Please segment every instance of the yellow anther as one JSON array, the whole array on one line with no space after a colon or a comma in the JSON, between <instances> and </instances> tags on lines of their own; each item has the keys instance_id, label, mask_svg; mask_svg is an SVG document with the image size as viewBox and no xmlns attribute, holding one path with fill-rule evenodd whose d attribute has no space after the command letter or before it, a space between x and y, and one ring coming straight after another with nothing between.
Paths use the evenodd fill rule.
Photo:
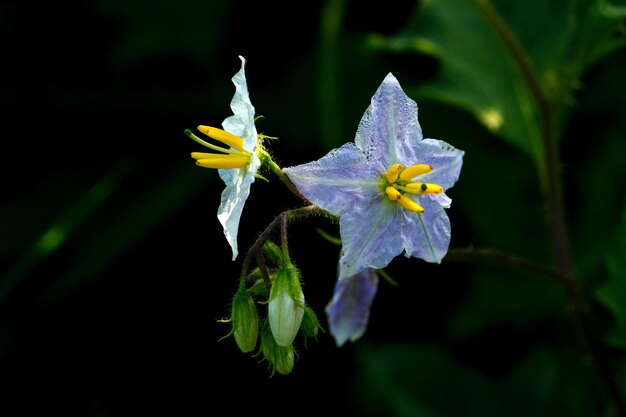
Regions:
<instances>
[{"instance_id":1,"label":"yellow anther","mask_svg":"<svg viewBox=\"0 0 626 417\"><path fill-rule=\"evenodd\" d=\"M201 152L191 152L191 156L192 158L197 160L202 159L207 159L212 158L216 156L219 156L226 157L230 155L222 154L209 153Z\"/></svg>"},{"instance_id":2,"label":"yellow anther","mask_svg":"<svg viewBox=\"0 0 626 417\"><path fill-rule=\"evenodd\" d=\"M221 129L216 128L202 125L198 125L197 129L204 134L229 146L239 151L243 151L243 139L239 137Z\"/></svg>"},{"instance_id":3,"label":"yellow anther","mask_svg":"<svg viewBox=\"0 0 626 417\"><path fill-rule=\"evenodd\" d=\"M397 201L401 199L403 195L395 188L390 186L388 187L387 187L385 191L387 195L390 200Z\"/></svg>"},{"instance_id":4,"label":"yellow anther","mask_svg":"<svg viewBox=\"0 0 626 417\"><path fill-rule=\"evenodd\" d=\"M250 160L250 158L242 157L243 156L230 155L210 154L211 156L207 158L199 159L196 161L196 165L207 168L223 169L236 168L240 168L246 165Z\"/></svg>"},{"instance_id":5,"label":"yellow anther","mask_svg":"<svg viewBox=\"0 0 626 417\"><path fill-rule=\"evenodd\" d=\"M403 165L396 163L391 166L388 171L386 175L386 178L389 183L393 183L397 180L398 176L403 169Z\"/></svg>"},{"instance_id":6,"label":"yellow anther","mask_svg":"<svg viewBox=\"0 0 626 417\"><path fill-rule=\"evenodd\" d=\"M401 198L397 201L404 209L417 213L422 213L426 210L424 208L409 198L404 195L401 194Z\"/></svg>"},{"instance_id":7,"label":"yellow anther","mask_svg":"<svg viewBox=\"0 0 626 417\"><path fill-rule=\"evenodd\" d=\"M443 192L443 187L436 184L428 183L409 183L405 185L405 187L409 193L416 194L439 194Z\"/></svg>"},{"instance_id":8,"label":"yellow anther","mask_svg":"<svg viewBox=\"0 0 626 417\"><path fill-rule=\"evenodd\" d=\"M397 201L401 206L407 210L418 213L423 213L425 209L415 202L404 195L397 189L391 186L387 186L385 191L389 199L393 201Z\"/></svg>"},{"instance_id":9,"label":"yellow anther","mask_svg":"<svg viewBox=\"0 0 626 417\"><path fill-rule=\"evenodd\" d=\"M401 180L409 180L415 177L432 171L433 167L429 165L425 164L417 164L410 166L405 169L398 175Z\"/></svg>"}]
</instances>

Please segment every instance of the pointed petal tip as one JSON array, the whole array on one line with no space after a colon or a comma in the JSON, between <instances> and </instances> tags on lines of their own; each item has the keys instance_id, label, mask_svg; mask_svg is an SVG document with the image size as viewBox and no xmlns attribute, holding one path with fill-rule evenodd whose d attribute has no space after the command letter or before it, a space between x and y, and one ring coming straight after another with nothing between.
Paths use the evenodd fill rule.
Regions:
<instances>
[{"instance_id":1,"label":"pointed petal tip","mask_svg":"<svg viewBox=\"0 0 626 417\"><path fill-rule=\"evenodd\" d=\"M340 347L344 346L348 339L347 335L344 334L340 335L337 334L333 334L333 338L335 339L336 346L339 347Z\"/></svg>"},{"instance_id":2,"label":"pointed petal tip","mask_svg":"<svg viewBox=\"0 0 626 417\"><path fill-rule=\"evenodd\" d=\"M383 81L385 83L390 83L399 84L399 83L396 77L390 72L389 72Z\"/></svg>"}]
</instances>

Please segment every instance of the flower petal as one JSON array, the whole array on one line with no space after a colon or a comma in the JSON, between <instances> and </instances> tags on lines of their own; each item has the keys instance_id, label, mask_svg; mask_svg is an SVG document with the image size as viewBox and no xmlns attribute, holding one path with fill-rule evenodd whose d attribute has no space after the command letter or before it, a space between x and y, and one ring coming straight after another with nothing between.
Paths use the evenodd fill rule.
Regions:
<instances>
[{"instance_id":1,"label":"flower petal","mask_svg":"<svg viewBox=\"0 0 626 417\"><path fill-rule=\"evenodd\" d=\"M402 232L400 221L405 210L396 203L381 196L367 204L355 205L352 211L346 213L340 217L340 234L342 241L342 254L339 264L339 280L345 279L362 271L367 268L383 269L396 256L403 251L403 239L399 237Z\"/></svg>"},{"instance_id":2,"label":"flower petal","mask_svg":"<svg viewBox=\"0 0 626 417\"><path fill-rule=\"evenodd\" d=\"M425 208L425 212L416 216L405 211L399 231L392 231L389 233L396 233L401 236L406 257L416 257L432 263L440 263L447 252L451 236L451 231L450 222L446 212L439 199L440 194L424 195L414 199Z\"/></svg>"},{"instance_id":3,"label":"flower petal","mask_svg":"<svg viewBox=\"0 0 626 417\"><path fill-rule=\"evenodd\" d=\"M256 149L257 134L254 122L255 114L255 109L251 103L248 91L247 83L245 75L245 67L246 59L239 55L241 62L241 70L232 77L232 82L234 83L236 90L230 104L232 110L234 114L223 121L222 126L226 131L240 137L244 140L244 149L254 153Z\"/></svg>"},{"instance_id":4,"label":"flower petal","mask_svg":"<svg viewBox=\"0 0 626 417\"><path fill-rule=\"evenodd\" d=\"M246 167L242 169L222 169L218 170L219 175L222 179L226 186L221 195L221 200L217 216L224 229L224 234L232 249L233 254L232 259L234 261L238 255L238 248L237 241L238 229L243 208L250 192L250 186L255 180L255 175L261 164L259 159L256 154L252 154L250 164Z\"/></svg>"},{"instance_id":5,"label":"flower petal","mask_svg":"<svg viewBox=\"0 0 626 417\"><path fill-rule=\"evenodd\" d=\"M325 210L339 217L347 211L359 206L361 202L370 200L379 193L378 184L381 175L372 167L368 165L364 154L356 148L353 143L347 143L341 147L333 150L319 160L296 166L287 168L283 170L288 177L302 194L312 203Z\"/></svg>"},{"instance_id":6,"label":"flower petal","mask_svg":"<svg viewBox=\"0 0 626 417\"><path fill-rule=\"evenodd\" d=\"M232 80L235 86L235 93L231 102L231 108L234 114L223 121L222 126L228 132L240 137L244 140L243 148L252 153L250 162L247 166L237 169L218 169L219 176L224 182L226 186L221 195L221 201L218 211L218 218L224 229L224 234L232 249L233 255L232 260L236 259L238 252L237 237L239 224L242 211L250 192L250 186L255 180L255 175L261 164L259 159L255 152L256 148L257 134L254 122L255 110L250 101L245 74L245 59L239 55L241 62L241 70L233 76Z\"/></svg>"},{"instance_id":7,"label":"flower petal","mask_svg":"<svg viewBox=\"0 0 626 417\"><path fill-rule=\"evenodd\" d=\"M337 346L342 346L345 342L349 340L353 342L360 338L364 333L367 327L371 305L376 294L379 279L375 269L367 269L358 274L336 282L332 299L327 305L325 309L327 314L330 332L335 339Z\"/></svg>"},{"instance_id":8,"label":"flower petal","mask_svg":"<svg viewBox=\"0 0 626 417\"><path fill-rule=\"evenodd\" d=\"M419 162L433 166L433 170L418 177L420 182L429 182L437 184L441 186L446 190L452 187L459 178L464 152L455 148L442 140L432 139L423 139L417 146L416 151L419 156Z\"/></svg>"},{"instance_id":9,"label":"flower petal","mask_svg":"<svg viewBox=\"0 0 626 417\"><path fill-rule=\"evenodd\" d=\"M356 146L364 153L369 163L377 165L380 172L385 172L393 164L398 162L415 161L417 156L416 147L422 139L422 130L418 120L418 113L417 104L405 94L396 78L390 72L376 91L358 126L355 141Z\"/></svg>"}]
</instances>

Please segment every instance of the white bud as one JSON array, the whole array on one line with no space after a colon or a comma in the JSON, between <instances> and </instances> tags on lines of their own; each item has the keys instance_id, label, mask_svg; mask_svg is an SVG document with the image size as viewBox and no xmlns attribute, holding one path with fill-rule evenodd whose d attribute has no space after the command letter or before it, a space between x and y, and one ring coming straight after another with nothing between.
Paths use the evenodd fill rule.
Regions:
<instances>
[{"instance_id":1,"label":"white bud","mask_svg":"<svg viewBox=\"0 0 626 417\"><path fill-rule=\"evenodd\" d=\"M297 270L294 265L290 263L286 263L279 268L272 284L268 306L268 315L271 332L277 344L284 347L290 346L293 342L299 330L304 314L304 295L302 291Z\"/></svg>"}]
</instances>

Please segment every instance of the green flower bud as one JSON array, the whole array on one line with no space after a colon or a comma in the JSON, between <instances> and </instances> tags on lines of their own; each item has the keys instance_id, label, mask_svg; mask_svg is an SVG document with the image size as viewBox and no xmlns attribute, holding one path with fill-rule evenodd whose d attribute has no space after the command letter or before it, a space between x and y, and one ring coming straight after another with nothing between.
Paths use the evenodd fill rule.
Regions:
<instances>
[{"instance_id":1,"label":"green flower bud","mask_svg":"<svg viewBox=\"0 0 626 417\"><path fill-rule=\"evenodd\" d=\"M253 351L257 345L259 322L258 313L253 299L242 284L234 296L232 304L232 321L234 338L241 351L245 353Z\"/></svg>"},{"instance_id":2,"label":"green flower bud","mask_svg":"<svg viewBox=\"0 0 626 417\"><path fill-rule=\"evenodd\" d=\"M279 264L283 257L282 249L272 242L268 240L263 244L263 250L266 257L272 264Z\"/></svg>"},{"instance_id":3,"label":"green flower bud","mask_svg":"<svg viewBox=\"0 0 626 417\"><path fill-rule=\"evenodd\" d=\"M274 370L283 375L288 375L292 370L294 365L295 355L293 346L288 346L286 347L278 345L275 340L270 329L269 330L266 325L261 335L261 350L265 358L270 364L273 374Z\"/></svg>"},{"instance_id":4,"label":"green flower bud","mask_svg":"<svg viewBox=\"0 0 626 417\"><path fill-rule=\"evenodd\" d=\"M304 314L304 295L301 288L298 271L292 263L287 259L278 269L270 291L270 296L268 306L268 318L272 334L277 344L284 347L290 346L299 330Z\"/></svg>"},{"instance_id":5,"label":"green flower bud","mask_svg":"<svg viewBox=\"0 0 626 417\"><path fill-rule=\"evenodd\" d=\"M283 347L279 346L276 352L276 356L274 364L276 371L283 375L287 375L292 371L294 364L294 350L293 346Z\"/></svg>"}]
</instances>

